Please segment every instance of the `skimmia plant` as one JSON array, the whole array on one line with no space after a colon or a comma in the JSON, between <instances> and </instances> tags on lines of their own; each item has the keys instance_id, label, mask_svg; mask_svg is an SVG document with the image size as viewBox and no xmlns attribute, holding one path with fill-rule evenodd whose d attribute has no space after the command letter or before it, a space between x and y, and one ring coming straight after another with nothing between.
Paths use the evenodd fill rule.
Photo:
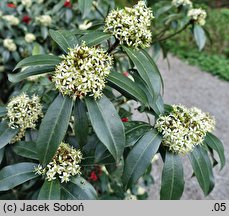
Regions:
<instances>
[{"instance_id":1,"label":"skimmia plant","mask_svg":"<svg viewBox=\"0 0 229 216\"><path fill-rule=\"evenodd\" d=\"M37 52L19 62L8 76L10 82L14 84L10 99L0 107L0 160L1 164L0 177L0 199L147 199L146 187L152 183L151 171L152 161L161 156L163 163L162 177L160 199L180 199L185 185L182 159L186 157L190 160L194 175L205 195L209 194L214 187L213 168L219 161L222 169L225 163L224 148L222 142L212 134L216 123L213 116L194 107L188 108L182 105L171 105L165 104L162 97L163 87L163 80L155 62L159 50L163 48L163 42L184 30L190 28L199 48L202 49L206 40L204 27L206 14L202 9L195 9L191 1L172 0L169 4L155 10L144 1L140 1L132 7L115 8L112 1L103 1L79 0L76 4L83 17L90 17L91 21L84 21L84 30L75 27L70 30L57 30L49 29L49 34L52 41L53 48L46 49L46 54ZM144 122L131 120L132 113L130 107L131 101L135 101L138 106L138 111L154 117L154 121ZM37 17L37 22L47 27L52 23L48 17ZM11 39L6 39L3 44L6 49L13 51L16 46ZM34 35L25 35L28 43L37 40ZM62 1L67 8L72 8L73 2ZM89 13L88 8L94 8L94 12ZM29 8L29 4L24 5Z\"/></svg>"}]
</instances>

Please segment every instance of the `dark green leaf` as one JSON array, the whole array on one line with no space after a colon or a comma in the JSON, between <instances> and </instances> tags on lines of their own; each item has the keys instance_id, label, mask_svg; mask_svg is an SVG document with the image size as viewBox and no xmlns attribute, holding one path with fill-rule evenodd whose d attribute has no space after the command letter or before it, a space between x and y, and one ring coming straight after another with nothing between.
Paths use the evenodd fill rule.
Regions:
<instances>
[{"instance_id":1,"label":"dark green leaf","mask_svg":"<svg viewBox=\"0 0 229 216\"><path fill-rule=\"evenodd\" d=\"M19 129L13 129L9 127L8 126L6 122L2 122L0 126L1 127L0 132L0 149L2 148L9 143L10 143L10 142L14 136L18 133Z\"/></svg>"},{"instance_id":2,"label":"dark green leaf","mask_svg":"<svg viewBox=\"0 0 229 216\"><path fill-rule=\"evenodd\" d=\"M5 148L1 148L0 151L0 166L1 164L1 163L4 157L4 152Z\"/></svg>"},{"instance_id":3,"label":"dark green leaf","mask_svg":"<svg viewBox=\"0 0 229 216\"><path fill-rule=\"evenodd\" d=\"M71 181L67 183L62 185L61 190L61 199L64 200L93 200L97 199L97 194L93 186L84 179L82 177L78 176L71 179Z\"/></svg>"},{"instance_id":4,"label":"dark green leaf","mask_svg":"<svg viewBox=\"0 0 229 216\"><path fill-rule=\"evenodd\" d=\"M14 83L19 82L30 76L42 74L54 71L55 69L55 65L45 65L41 66L31 66L27 68L22 69L19 73L13 74L8 74L8 78L10 82Z\"/></svg>"},{"instance_id":5,"label":"dark green leaf","mask_svg":"<svg viewBox=\"0 0 229 216\"><path fill-rule=\"evenodd\" d=\"M109 85L122 93L124 93L128 95L132 98L136 99L142 103L145 104L147 104L147 98L143 90L136 85L133 81L119 73L115 72L112 72L107 79L109 83L108 85Z\"/></svg>"},{"instance_id":6,"label":"dark green leaf","mask_svg":"<svg viewBox=\"0 0 229 216\"><path fill-rule=\"evenodd\" d=\"M42 186L38 196L38 200L60 200L60 183L58 179L52 181L48 181L46 180Z\"/></svg>"},{"instance_id":7,"label":"dark green leaf","mask_svg":"<svg viewBox=\"0 0 229 216\"><path fill-rule=\"evenodd\" d=\"M68 31L59 31L49 30L50 35L52 38L60 47L65 53L68 53L69 49L70 48L74 48L77 43L78 43L77 40L76 36L72 32Z\"/></svg>"},{"instance_id":8,"label":"dark green leaf","mask_svg":"<svg viewBox=\"0 0 229 216\"><path fill-rule=\"evenodd\" d=\"M137 181L144 173L148 166L149 166L161 143L162 138L161 137L155 130L150 130L152 131L147 132L135 145L131 151L129 153L125 161L125 165L123 174L123 178L122 178L124 186L129 187Z\"/></svg>"},{"instance_id":9,"label":"dark green leaf","mask_svg":"<svg viewBox=\"0 0 229 216\"><path fill-rule=\"evenodd\" d=\"M7 114L7 110L6 107L1 106L0 109L0 117L2 117L6 115Z\"/></svg>"},{"instance_id":10,"label":"dark green leaf","mask_svg":"<svg viewBox=\"0 0 229 216\"><path fill-rule=\"evenodd\" d=\"M60 95L56 97L56 98L53 102L49 107L41 123L38 135L37 143L36 148L37 146L38 155L40 162L44 165L45 165L50 162L56 151L63 139L67 130L73 105L73 100L68 97L64 97Z\"/></svg>"},{"instance_id":11,"label":"dark green leaf","mask_svg":"<svg viewBox=\"0 0 229 216\"><path fill-rule=\"evenodd\" d=\"M194 25L194 30L193 28L194 33L194 37L197 44L199 48L199 50L202 50L204 48L206 41L206 36L204 31L202 27L198 25Z\"/></svg>"},{"instance_id":12,"label":"dark green leaf","mask_svg":"<svg viewBox=\"0 0 229 216\"><path fill-rule=\"evenodd\" d=\"M152 105L151 105L155 112L159 115L164 112L163 105L159 106L158 102L162 103L163 101L157 99L160 97L160 93L163 86L163 84L161 76L157 67L153 60L146 51L142 50L136 50L122 46L124 50L133 62L139 74L146 84L148 90L153 101L152 100Z\"/></svg>"},{"instance_id":13,"label":"dark green leaf","mask_svg":"<svg viewBox=\"0 0 229 216\"><path fill-rule=\"evenodd\" d=\"M82 42L85 41L87 46L94 46L99 44L105 40L109 39L112 36L108 34L103 32L92 32L87 34L86 34L80 38L81 43Z\"/></svg>"},{"instance_id":14,"label":"dark green leaf","mask_svg":"<svg viewBox=\"0 0 229 216\"><path fill-rule=\"evenodd\" d=\"M204 143L206 143L209 147L217 152L219 156L221 164L221 170L224 167L225 163L224 147L223 144L217 137L210 133L207 133L206 137L205 138Z\"/></svg>"},{"instance_id":15,"label":"dark green leaf","mask_svg":"<svg viewBox=\"0 0 229 216\"><path fill-rule=\"evenodd\" d=\"M160 195L160 199L165 200L173 200L180 199L182 195L184 188L184 184L185 184L184 180L183 167L181 159L179 156L174 154L167 151L165 157L164 165L162 175L162 179Z\"/></svg>"},{"instance_id":16,"label":"dark green leaf","mask_svg":"<svg viewBox=\"0 0 229 216\"><path fill-rule=\"evenodd\" d=\"M32 163L20 163L16 164L4 167L0 172L0 191L6 191L15 187L29 180L36 178L37 176L34 172L34 167L38 164Z\"/></svg>"},{"instance_id":17,"label":"dark green leaf","mask_svg":"<svg viewBox=\"0 0 229 216\"><path fill-rule=\"evenodd\" d=\"M78 3L79 9L81 12L83 16L82 15L83 20L89 13L92 8L92 6L93 0L78 0Z\"/></svg>"},{"instance_id":18,"label":"dark green leaf","mask_svg":"<svg viewBox=\"0 0 229 216\"><path fill-rule=\"evenodd\" d=\"M86 110L85 104L79 99L77 99L75 103L74 110L74 126L75 134L77 138L78 142L81 147L87 143L87 138L89 130L88 120Z\"/></svg>"},{"instance_id":19,"label":"dark green leaf","mask_svg":"<svg viewBox=\"0 0 229 216\"><path fill-rule=\"evenodd\" d=\"M31 141L29 142L28 142L23 141L19 142L15 144L14 143L13 149L16 154L21 156L27 158L38 160L38 158L36 150L36 143Z\"/></svg>"},{"instance_id":20,"label":"dark green leaf","mask_svg":"<svg viewBox=\"0 0 229 216\"><path fill-rule=\"evenodd\" d=\"M25 67L30 66L48 66L52 66L54 67L61 62L61 58L57 56L53 55L41 54L43 55L37 55L28 57L19 62L16 66L14 70Z\"/></svg>"},{"instance_id":21,"label":"dark green leaf","mask_svg":"<svg viewBox=\"0 0 229 216\"><path fill-rule=\"evenodd\" d=\"M121 157L123 153L125 144L125 138L124 127L118 114L112 103L104 96L100 99L96 100L90 98L86 98L86 103L88 110L89 116L93 127L96 134L100 140L107 148L113 156L117 162Z\"/></svg>"},{"instance_id":22,"label":"dark green leaf","mask_svg":"<svg viewBox=\"0 0 229 216\"><path fill-rule=\"evenodd\" d=\"M193 151L189 154L189 158L193 168L194 172L195 175L205 195L208 195L212 190L214 186L214 177L213 175L211 162L208 155L206 150L199 146L196 146Z\"/></svg>"},{"instance_id":23,"label":"dark green leaf","mask_svg":"<svg viewBox=\"0 0 229 216\"><path fill-rule=\"evenodd\" d=\"M142 136L152 128L152 126L144 122L135 121L131 121L124 124L126 132L126 145L125 147L133 146Z\"/></svg>"}]
</instances>

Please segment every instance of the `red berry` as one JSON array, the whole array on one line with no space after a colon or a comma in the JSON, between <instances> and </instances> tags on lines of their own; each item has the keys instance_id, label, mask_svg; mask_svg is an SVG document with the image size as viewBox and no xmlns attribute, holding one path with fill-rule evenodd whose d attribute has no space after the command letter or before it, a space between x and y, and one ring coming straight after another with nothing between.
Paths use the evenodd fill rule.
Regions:
<instances>
[{"instance_id":1,"label":"red berry","mask_svg":"<svg viewBox=\"0 0 229 216\"><path fill-rule=\"evenodd\" d=\"M8 3L7 6L7 7L12 8L16 8L16 5L12 3Z\"/></svg>"},{"instance_id":2,"label":"red berry","mask_svg":"<svg viewBox=\"0 0 229 216\"><path fill-rule=\"evenodd\" d=\"M127 77L129 76L129 74L126 70L126 72L123 72L123 75Z\"/></svg>"},{"instance_id":3,"label":"red berry","mask_svg":"<svg viewBox=\"0 0 229 216\"><path fill-rule=\"evenodd\" d=\"M73 7L72 6L72 5L70 1L71 0L66 0L64 4L64 7L69 8Z\"/></svg>"},{"instance_id":4,"label":"red berry","mask_svg":"<svg viewBox=\"0 0 229 216\"><path fill-rule=\"evenodd\" d=\"M22 19L22 23L23 22L27 24L29 24L31 21L32 20L29 16L25 15Z\"/></svg>"},{"instance_id":5,"label":"red berry","mask_svg":"<svg viewBox=\"0 0 229 216\"><path fill-rule=\"evenodd\" d=\"M122 122L128 122L129 121L128 118L121 118Z\"/></svg>"},{"instance_id":6,"label":"red berry","mask_svg":"<svg viewBox=\"0 0 229 216\"><path fill-rule=\"evenodd\" d=\"M93 181L97 181L98 179L97 175L96 175L95 171L92 171L90 175L89 179Z\"/></svg>"}]
</instances>

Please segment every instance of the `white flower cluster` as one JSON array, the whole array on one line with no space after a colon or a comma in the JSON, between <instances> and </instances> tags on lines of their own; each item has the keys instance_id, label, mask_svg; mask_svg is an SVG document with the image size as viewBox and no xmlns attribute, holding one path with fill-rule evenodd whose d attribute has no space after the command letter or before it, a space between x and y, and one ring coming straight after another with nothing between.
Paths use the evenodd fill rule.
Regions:
<instances>
[{"instance_id":1,"label":"white flower cluster","mask_svg":"<svg viewBox=\"0 0 229 216\"><path fill-rule=\"evenodd\" d=\"M171 152L180 154L184 155L193 150L196 145L202 144L207 132L211 132L215 126L215 122L214 118L207 113L203 113L200 109L194 107L189 109L181 105L173 105L173 111L169 115L165 116L160 116L156 122L155 127L158 131L162 133L163 137L162 144L168 147Z\"/></svg>"},{"instance_id":2,"label":"white flower cluster","mask_svg":"<svg viewBox=\"0 0 229 216\"><path fill-rule=\"evenodd\" d=\"M3 46L8 49L8 50L12 52L16 51L17 47L13 40L11 39L4 39L3 42Z\"/></svg>"},{"instance_id":3,"label":"white flower cluster","mask_svg":"<svg viewBox=\"0 0 229 216\"><path fill-rule=\"evenodd\" d=\"M31 43L36 40L36 36L35 35L31 33L27 33L25 36L25 40L27 43Z\"/></svg>"},{"instance_id":4,"label":"white flower cluster","mask_svg":"<svg viewBox=\"0 0 229 216\"><path fill-rule=\"evenodd\" d=\"M173 0L172 3L173 6L178 7L183 6L192 7L193 4L192 3L190 0Z\"/></svg>"},{"instance_id":5,"label":"white flower cluster","mask_svg":"<svg viewBox=\"0 0 229 216\"><path fill-rule=\"evenodd\" d=\"M87 47L84 42L81 46L77 45L74 49L69 49L68 55L62 56L63 60L60 64L56 66L55 73L52 80L55 84L56 88L64 95L68 95L74 98L77 97L82 98L87 95L92 96L96 99L102 97L102 91L105 86L106 78L109 75L112 64L112 58L110 55L106 54L104 50L93 47Z\"/></svg>"},{"instance_id":6,"label":"white flower cluster","mask_svg":"<svg viewBox=\"0 0 229 216\"><path fill-rule=\"evenodd\" d=\"M40 25L45 26L50 26L52 22L52 18L48 15L42 15L38 17L36 17L36 20Z\"/></svg>"},{"instance_id":7,"label":"white flower cluster","mask_svg":"<svg viewBox=\"0 0 229 216\"><path fill-rule=\"evenodd\" d=\"M109 13L105 21L105 25L104 32L110 33L123 44L137 48L142 47L140 48L145 48L150 46L152 39L152 35L150 27L151 27L151 21L154 17L151 9L146 7L145 1L139 1L138 4L131 8L126 7L126 8L119 10L114 10Z\"/></svg>"},{"instance_id":8,"label":"white flower cluster","mask_svg":"<svg viewBox=\"0 0 229 216\"><path fill-rule=\"evenodd\" d=\"M11 99L7 106L7 114L6 118L9 122L8 124L10 128L14 129L19 128L19 132L18 133L13 139L11 142L12 143L19 141L24 135L27 128L35 128L36 126L36 122L38 121L39 117L43 117L42 108L42 106L40 102L40 98L37 96L33 95L32 98L28 98L30 97L24 93Z\"/></svg>"},{"instance_id":9,"label":"white flower cluster","mask_svg":"<svg viewBox=\"0 0 229 216\"><path fill-rule=\"evenodd\" d=\"M32 3L32 1L30 0L21 0L22 5L23 5L28 8L31 7Z\"/></svg>"},{"instance_id":10,"label":"white flower cluster","mask_svg":"<svg viewBox=\"0 0 229 216\"><path fill-rule=\"evenodd\" d=\"M205 25L206 21L207 14L206 11L200 8L196 9L191 9L188 11L188 15L191 19L192 20L198 24L202 26Z\"/></svg>"},{"instance_id":11,"label":"white flower cluster","mask_svg":"<svg viewBox=\"0 0 229 216\"><path fill-rule=\"evenodd\" d=\"M61 183L69 181L71 176L74 176L78 174L81 174L80 170L80 166L79 163L81 162L82 158L82 154L80 150L77 150L70 146L69 144L62 142L59 147L55 155L52 160L47 166L43 168L42 165L38 165L35 169L36 174L41 175L46 175L46 179L49 181L55 180L58 176L60 180L61 178Z\"/></svg>"},{"instance_id":12,"label":"white flower cluster","mask_svg":"<svg viewBox=\"0 0 229 216\"><path fill-rule=\"evenodd\" d=\"M11 25L13 26L18 25L20 21L19 20L18 18L12 15L5 15L1 17L3 18L2 19L6 21Z\"/></svg>"}]
</instances>

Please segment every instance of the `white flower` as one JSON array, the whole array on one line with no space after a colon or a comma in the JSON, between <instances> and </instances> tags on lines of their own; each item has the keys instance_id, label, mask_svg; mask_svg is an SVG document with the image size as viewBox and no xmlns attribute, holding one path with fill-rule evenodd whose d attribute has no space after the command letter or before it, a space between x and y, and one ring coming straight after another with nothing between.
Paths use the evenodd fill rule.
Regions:
<instances>
[{"instance_id":1,"label":"white flower","mask_svg":"<svg viewBox=\"0 0 229 216\"><path fill-rule=\"evenodd\" d=\"M36 21L40 24L44 26L50 26L52 22L52 18L48 15L42 15L38 17L36 17Z\"/></svg>"},{"instance_id":2,"label":"white flower","mask_svg":"<svg viewBox=\"0 0 229 216\"><path fill-rule=\"evenodd\" d=\"M183 6L192 7L192 2L189 0L173 0L172 3L173 6L178 7Z\"/></svg>"},{"instance_id":3,"label":"white flower","mask_svg":"<svg viewBox=\"0 0 229 216\"><path fill-rule=\"evenodd\" d=\"M31 43L36 40L36 36L35 35L31 33L27 33L25 36L25 40L27 43Z\"/></svg>"},{"instance_id":4,"label":"white flower","mask_svg":"<svg viewBox=\"0 0 229 216\"><path fill-rule=\"evenodd\" d=\"M137 190L137 194L140 195L142 195L146 193L146 189L143 187L139 186Z\"/></svg>"},{"instance_id":5,"label":"white flower","mask_svg":"<svg viewBox=\"0 0 229 216\"><path fill-rule=\"evenodd\" d=\"M61 58L64 60L59 64L56 67L55 73L52 80L55 84L56 88L64 95L68 95L74 98L77 97L82 98L87 95L92 96L96 99L102 96L102 91L105 87L106 77L109 75L112 63L112 58L103 50L98 48L92 47L88 47L84 44L78 45L73 49L69 49L69 53Z\"/></svg>"},{"instance_id":6,"label":"white flower","mask_svg":"<svg viewBox=\"0 0 229 216\"><path fill-rule=\"evenodd\" d=\"M4 39L3 44L4 47L8 49L8 50L12 52L16 51L17 47L13 40L11 39Z\"/></svg>"},{"instance_id":7,"label":"white flower","mask_svg":"<svg viewBox=\"0 0 229 216\"><path fill-rule=\"evenodd\" d=\"M22 5L26 6L27 8L31 7L32 3L32 1L30 0L21 0Z\"/></svg>"},{"instance_id":8,"label":"white flower","mask_svg":"<svg viewBox=\"0 0 229 216\"><path fill-rule=\"evenodd\" d=\"M29 96L24 93L20 95L12 98L8 104L7 107L7 114L6 118L9 123L8 124L10 128L14 129L19 128L19 132L18 133L11 142L12 143L13 143L20 140L24 135L27 128L34 128L36 127L36 123L40 117L43 117L42 108L42 106L40 102L40 98L34 95L30 99Z\"/></svg>"},{"instance_id":9,"label":"white flower","mask_svg":"<svg viewBox=\"0 0 229 216\"><path fill-rule=\"evenodd\" d=\"M55 180L58 176L60 180L61 178L61 183L69 181L71 176L79 175L81 174L80 169L79 163L81 162L82 158L82 154L80 150L77 150L70 146L69 144L62 142L57 150L57 151L51 162L45 167L44 168L39 164L34 170L35 173L39 175L46 175L46 179L49 181Z\"/></svg>"},{"instance_id":10,"label":"white flower","mask_svg":"<svg viewBox=\"0 0 229 216\"><path fill-rule=\"evenodd\" d=\"M136 196L132 194L130 190L127 190L126 194L125 192L125 200L137 200L137 197Z\"/></svg>"},{"instance_id":11,"label":"white flower","mask_svg":"<svg viewBox=\"0 0 229 216\"><path fill-rule=\"evenodd\" d=\"M92 22L88 22L88 20L86 20L81 24L79 25L79 29L82 30L86 30L92 26Z\"/></svg>"},{"instance_id":12,"label":"white flower","mask_svg":"<svg viewBox=\"0 0 229 216\"><path fill-rule=\"evenodd\" d=\"M37 0L37 3L41 4L42 2L43 4L44 0Z\"/></svg>"},{"instance_id":13,"label":"white flower","mask_svg":"<svg viewBox=\"0 0 229 216\"><path fill-rule=\"evenodd\" d=\"M194 107L189 109L181 105L173 105L173 111L169 115L165 116L161 116L156 120L155 128L160 132L161 132L163 137L162 144L167 147L174 153L182 154L184 155L192 151L195 146L202 144L207 132L211 132L215 126L215 122L214 118L207 113L203 113L200 109Z\"/></svg>"},{"instance_id":14,"label":"white flower","mask_svg":"<svg viewBox=\"0 0 229 216\"><path fill-rule=\"evenodd\" d=\"M16 17L12 15L6 15L2 16L2 19L6 21L11 25L14 26L14 25L18 25L19 23L19 19Z\"/></svg>"},{"instance_id":15,"label":"white flower","mask_svg":"<svg viewBox=\"0 0 229 216\"><path fill-rule=\"evenodd\" d=\"M191 9L188 11L188 15L191 19L192 20L198 24L202 26L205 25L206 21L207 14L206 11L200 8L198 9Z\"/></svg>"},{"instance_id":16,"label":"white flower","mask_svg":"<svg viewBox=\"0 0 229 216\"><path fill-rule=\"evenodd\" d=\"M150 46L152 40L151 25L151 21L154 17L151 9L146 7L145 1L139 1L138 4L131 8L126 7L126 8L119 10L114 10L109 13L105 21L105 25L104 32L110 33L123 44L137 48L142 47L140 48L145 48Z\"/></svg>"},{"instance_id":17,"label":"white flower","mask_svg":"<svg viewBox=\"0 0 229 216\"><path fill-rule=\"evenodd\" d=\"M0 65L0 72L3 72L5 69L6 68L2 65Z\"/></svg>"}]
</instances>

